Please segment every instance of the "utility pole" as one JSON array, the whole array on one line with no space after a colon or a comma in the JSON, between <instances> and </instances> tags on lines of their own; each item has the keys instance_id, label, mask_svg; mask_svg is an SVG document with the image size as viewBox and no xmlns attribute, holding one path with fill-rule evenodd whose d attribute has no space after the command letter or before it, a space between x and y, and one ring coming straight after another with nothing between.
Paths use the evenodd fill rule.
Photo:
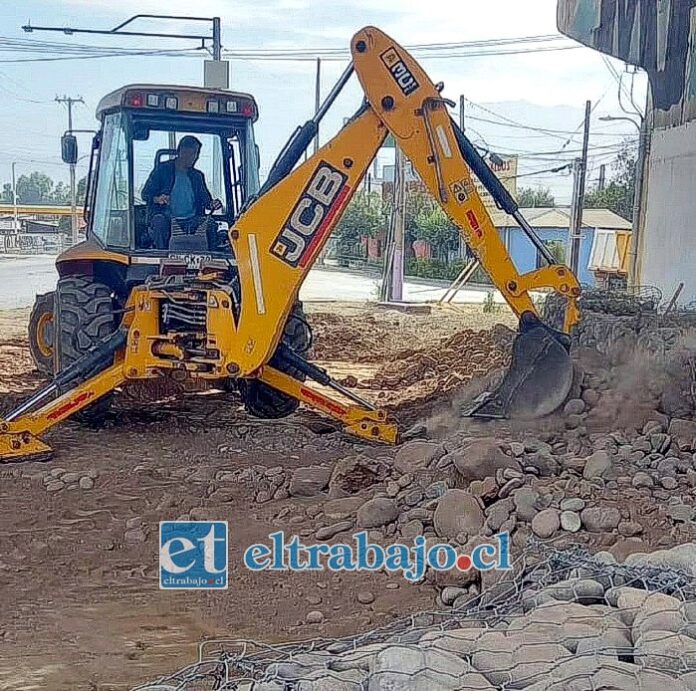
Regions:
<instances>
[{"instance_id":1,"label":"utility pole","mask_svg":"<svg viewBox=\"0 0 696 691\"><path fill-rule=\"evenodd\" d=\"M582 152L582 158L575 159L574 172L574 181L573 198L571 207L570 222L568 264L573 272L577 275L582 234L582 221L584 202L590 123L591 109L591 102L587 100L585 106L585 113Z\"/></svg>"},{"instance_id":2,"label":"utility pole","mask_svg":"<svg viewBox=\"0 0 696 691\"><path fill-rule=\"evenodd\" d=\"M636 171L634 187L634 196L632 214L632 236L630 241L629 260L629 285L634 288L639 284L640 271L639 250L641 240L642 222L644 212L643 197L645 182L645 168L650 146L650 135L647 115L642 118L640 128L638 154L636 164Z\"/></svg>"},{"instance_id":3,"label":"utility pole","mask_svg":"<svg viewBox=\"0 0 696 691\"><path fill-rule=\"evenodd\" d=\"M229 61L222 60L221 29L220 17L213 17L212 22L212 60L206 59L204 63L204 76L203 83L206 88L229 89ZM222 154L218 146L213 146L213 167L211 180L214 197L224 198L224 190ZM170 148L176 148L176 136L175 132L170 132Z\"/></svg>"},{"instance_id":4,"label":"utility pole","mask_svg":"<svg viewBox=\"0 0 696 691\"><path fill-rule=\"evenodd\" d=\"M16 184L16 162L13 161L11 165L12 177L13 209L13 228L15 235L19 232L18 209L18 204Z\"/></svg>"},{"instance_id":5,"label":"utility pole","mask_svg":"<svg viewBox=\"0 0 696 691\"><path fill-rule=\"evenodd\" d=\"M390 225L390 231L391 241L386 260L382 293L382 299L391 302L401 302L403 298L405 225L405 158L398 144L395 148L394 182L393 195L393 207Z\"/></svg>"},{"instance_id":6,"label":"utility pole","mask_svg":"<svg viewBox=\"0 0 696 691\"><path fill-rule=\"evenodd\" d=\"M69 166L70 176L71 214L72 245L76 245L78 241L78 225L77 210L76 187L76 164L70 162ZM64 95L61 97L56 96L54 100L58 103L66 105L68 116L68 133L72 134L73 128L72 108L75 103L84 103L84 100L79 96L75 98Z\"/></svg>"},{"instance_id":7,"label":"utility pole","mask_svg":"<svg viewBox=\"0 0 696 691\"><path fill-rule=\"evenodd\" d=\"M315 116L318 112L321 104L321 90L320 86L321 64L321 58L317 57L316 62L315 91ZM314 153L317 154L319 147L319 127L317 126L316 135L314 139Z\"/></svg>"},{"instance_id":8,"label":"utility pole","mask_svg":"<svg viewBox=\"0 0 696 691\"><path fill-rule=\"evenodd\" d=\"M598 187L598 191L603 191L605 187L606 173L606 164L600 164L599 174Z\"/></svg>"}]
</instances>

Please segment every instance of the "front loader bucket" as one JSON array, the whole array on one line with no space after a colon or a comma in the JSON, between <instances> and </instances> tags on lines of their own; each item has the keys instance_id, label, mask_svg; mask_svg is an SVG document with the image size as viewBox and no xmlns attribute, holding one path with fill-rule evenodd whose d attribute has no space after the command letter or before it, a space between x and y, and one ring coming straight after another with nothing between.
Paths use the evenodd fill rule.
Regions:
<instances>
[{"instance_id":1,"label":"front loader bucket","mask_svg":"<svg viewBox=\"0 0 696 691\"><path fill-rule=\"evenodd\" d=\"M532 312L526 312L520 319L519 333L514 342L511 364L500 385L494 392L484 394L465 411L465 415L482 418L507 418L530 419L548 415L562 405L570 392L573 380L573 365L569 354L570 340L568 336L545 325Z\"/></svg>"}]
</instances>

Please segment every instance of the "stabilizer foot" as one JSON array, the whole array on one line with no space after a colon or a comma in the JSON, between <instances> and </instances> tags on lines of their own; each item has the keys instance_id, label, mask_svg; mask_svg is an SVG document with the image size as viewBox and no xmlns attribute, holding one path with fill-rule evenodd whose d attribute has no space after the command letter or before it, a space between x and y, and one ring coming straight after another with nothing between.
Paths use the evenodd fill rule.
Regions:
<instances>
[{"instance_id":1,"label":"stabilizer foot","mask_svg":"<svg viewBox=\"0 0 696 691\"><path fill-rule=\"evenodd\" d=\"M24 461L48 461L52 456L52 449L38 438L27 432L16 433L6 432L0 432L0 463L4 463ZM6 423L0 422L0 427Z\"/></svg>"}]
</instances>

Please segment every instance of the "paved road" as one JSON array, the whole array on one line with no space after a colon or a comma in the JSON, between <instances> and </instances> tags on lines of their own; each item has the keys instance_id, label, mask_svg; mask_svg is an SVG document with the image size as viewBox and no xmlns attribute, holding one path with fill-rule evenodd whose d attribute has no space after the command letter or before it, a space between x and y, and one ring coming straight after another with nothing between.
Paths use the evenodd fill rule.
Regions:
<instances>
[{"instance_id":1,"label":"paved road","mask_svg":"<svg viewBox=\"0 0 696 691\"><path fill-rule=\"evenodd\" d=\"M32 306L36 294L49 291L54 288L57 277L54 265L55 257L39 255L13 259L3 258L0 254L0 310ZM378 284L376 277L331 270L314 269L309 274L301 290L301 298L305 300L333 300L358 301L377 300ZM435 301L444 293L444 289L413 281L405 283L404 300L415 302ZM484 301L487 291L480 289L468 289L457 294L457 302L480 303ZM501 295L496 294L496 301L502 301Z\"/></svg>"}]
</instances>

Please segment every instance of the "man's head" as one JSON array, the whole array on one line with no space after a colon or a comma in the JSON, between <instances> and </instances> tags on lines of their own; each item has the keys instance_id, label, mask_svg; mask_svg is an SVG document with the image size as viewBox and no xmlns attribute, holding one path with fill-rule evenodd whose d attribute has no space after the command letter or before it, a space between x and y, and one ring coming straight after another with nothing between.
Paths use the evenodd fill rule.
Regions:
<instances>
[{"instance_id":1,"label":"man's head","mask_svg":"<svg viewBox=\"0 0 696 691\"><path fill-rule=\"evenodd\" d=\"M187 169L191 168L196 162L198 158L202 144L197 138L191 135L185 135L179 142L177 149L177 161L180 166Z\"/></svg>"}]
</instances>

